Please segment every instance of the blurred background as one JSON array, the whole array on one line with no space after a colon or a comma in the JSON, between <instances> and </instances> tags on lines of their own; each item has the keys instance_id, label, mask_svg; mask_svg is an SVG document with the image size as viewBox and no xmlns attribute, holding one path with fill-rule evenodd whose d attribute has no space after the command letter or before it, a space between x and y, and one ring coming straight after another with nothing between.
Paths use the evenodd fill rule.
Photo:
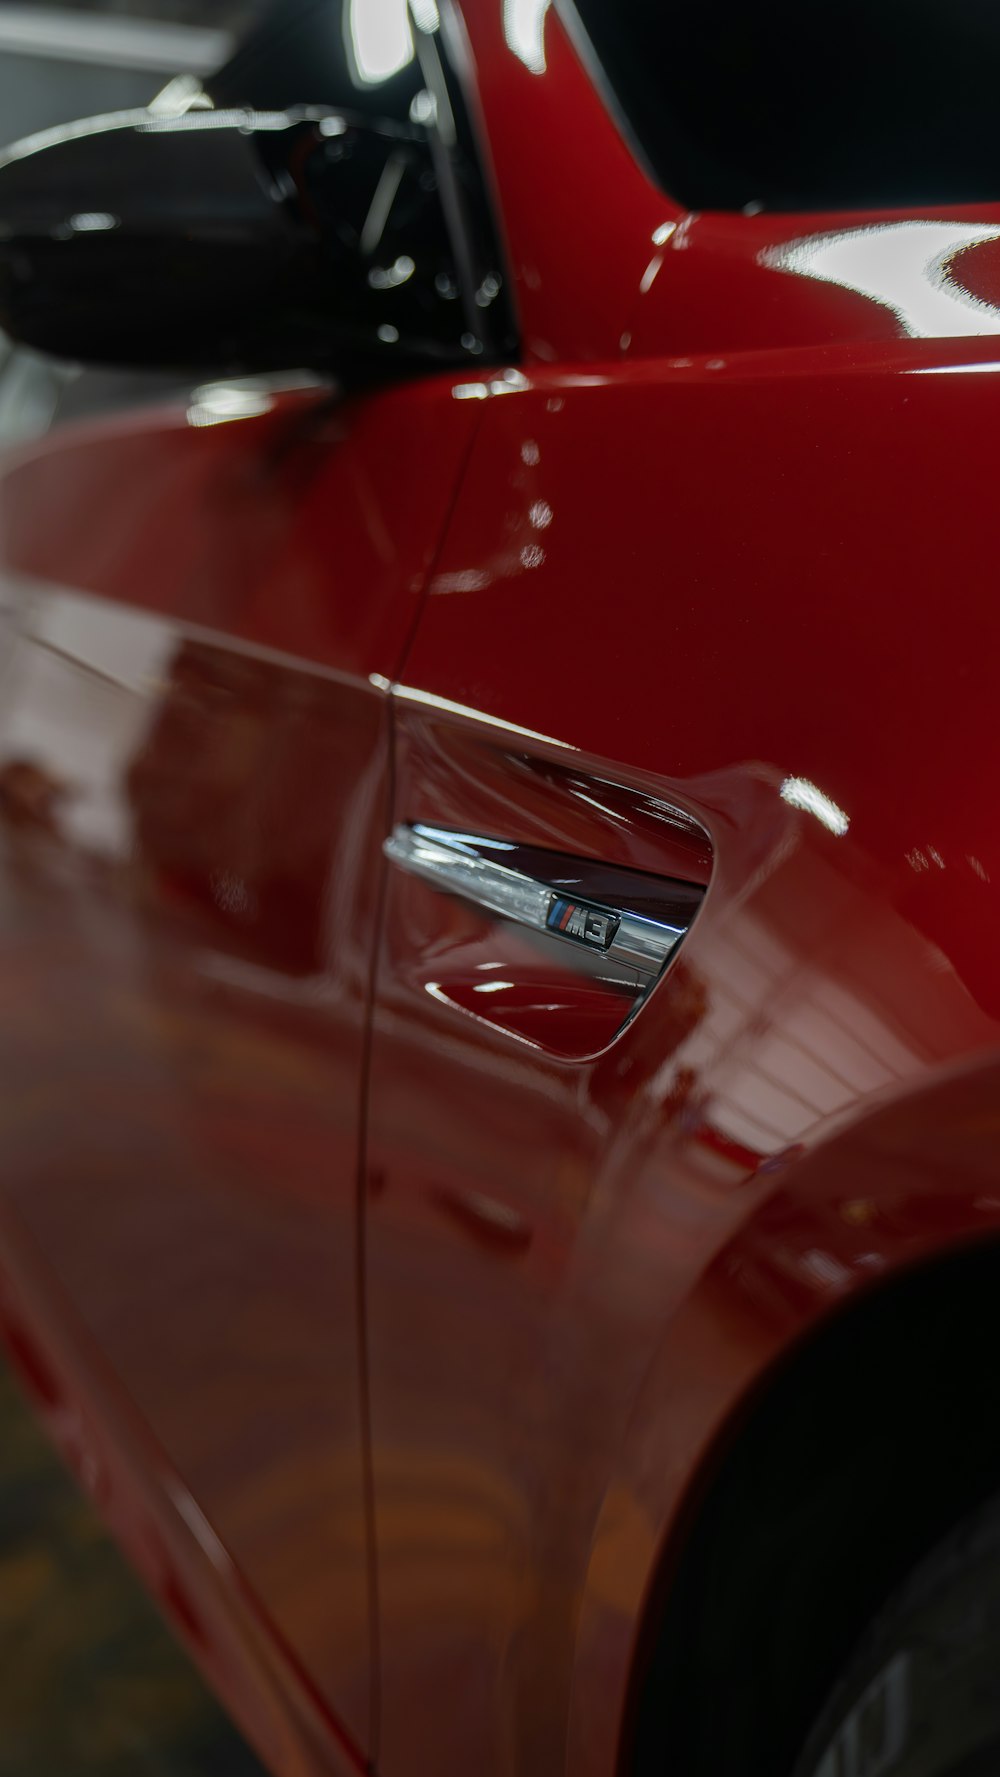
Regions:
<instances>
[{"instance_id":1,"label":"blurred background","mask_svg":"<svg viewBox=\"0 0 1000 1777\"><path fill-rule=\"evenodd\" d=\"M39 0L0 1L0 136L5 144L31 132L89 114L144 104L171 76L181 72L204 73L226 58L230 44L254 15L254 0L103 0L62 0L57 8Z\"/></svg>"},{"instance_id":2,"label":"blurred background","mask_svg":"<svg viewBox=\"0 0 1000 1777\"><path fill-rule=\"evenodd\" d=\"M264 0L60 0L58 7L41 0L0 0L0 148L31 133L99 113L145 105L177 75L202 76L222 64L263 7ZM57 415L68 418L152 397L172 387L172 378L58 369L28 353L12 354L0 334L0 446L39 436Z\"/></svg>"},{"instance_id":3,"label":"blurred background","mask_svg":"<svg viewBox=\"0 0 1000 1777\"><path fill-rule=\"evenodd\" d=\"M10 1378L0 1371L0 1777L263 1777L262 1769L205 1688L111 1542L99 1519L52 1451ZM202 75L223 61L260 6L252 0L63 0L58 8L34 0L0 1L0 145L82 116L145 104L176 74ZM164 380L57 369L28 353L13 353L0 335L0 448L43 433L55 418L141 399L162 389Z\"/></svg>"},{"instance_id":4,"label":"blurred background","mask_svg":"<svg viewBox=\"0 0 1000 1777\"><path fill-rule=\"evenodd\" d=\"M94 1510L56 1458L8 1375L0 1370L0 1777L265 1777L261 1767L210 1696L110 1540Z\"/></svg>"}]
</instances>

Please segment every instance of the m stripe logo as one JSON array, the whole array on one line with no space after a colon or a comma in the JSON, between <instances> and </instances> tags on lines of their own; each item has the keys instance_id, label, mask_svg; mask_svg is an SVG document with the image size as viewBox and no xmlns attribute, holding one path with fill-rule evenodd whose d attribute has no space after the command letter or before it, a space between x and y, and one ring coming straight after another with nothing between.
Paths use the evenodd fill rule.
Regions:
<instances>
[{"instance_id":1,"label":"m stripe logo","mask_svg":"<svg viewBox=\"0 0 1000 1777\"><path fill-rule=\"evenodd\" d=\"M621 921L616 914L556 895L552 900L546 922L549 929L599 951L606 951L613 941Z\"/></svg>"}]
</instances>

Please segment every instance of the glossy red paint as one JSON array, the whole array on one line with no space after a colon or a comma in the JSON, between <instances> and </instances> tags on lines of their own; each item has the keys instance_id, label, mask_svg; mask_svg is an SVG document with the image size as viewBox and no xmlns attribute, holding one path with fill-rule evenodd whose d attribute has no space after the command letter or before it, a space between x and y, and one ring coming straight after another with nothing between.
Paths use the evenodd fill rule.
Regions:
<instances>
[{"instance_id":1,"label":"glossy red paint","mask_svg":"<svg viewBox=\"0 0 1000 1777\"><path fill-rule=\"evenodd\" d=\"M369 1141L376 1183L368 1240L374 1450L381 1578L385 1770L417 1771L408 1749L430 1731L426 1702L446 1683L476 1702L451 1728L444 1769L543 1771L569 1735L570 1770L610 1770L637 1620L663 1532L705 1447L781 1345L768 1323L729 1353L726 1317L716 1338L700 1325L726 1278L731 1315L754 1317L742 1253L781 1194L788 1234L771 1254L797 1304L781 1334L926 1249L994 1224L995 1200L926 1168L916 1092L942 1069L996 1049L1000 990L990 932L1000 855L977 763L999 761L990 690L997 621L990 602L971 598L966 625L943 626L926 546L938 509L951 574L974 587L988 506L982 438L994 400L989 375L924 375L942 356L917 346L801 356L797 375L774 376L768 356L718 367L650 365L589 378L551 376L488 409L399 692L396 818L569 846L587 856L669 873L655 827L665 805L693 815L712 837L714 868L706 906L676 966L626 1033L593 1061L570 1067L522 1050L421 991L412 960L425 932L408 887L390 875L375 1032ZM533 1232L517 1260L462 1241L435 1201L440 1184L487 1199ZM911 1181L899 1156L877 1184L866 1107L891 1101L894 1141L913 1139ZM793 807L800 780L821 788L818 817ZM433 1479L450 1512L431 1518L416 1508ZM752 1164L795 1148L797 1163L753 1177ZM888 574L906 597L905 655ZM647 810L644 829L620 817L627 794ZM530 514L543 502L551 519L533 534ZM947 470L927 440L949 438ZM907 1232L872 1240L900 1216ZM410 1626L425 1626L416 1660Z\"/></svg>"},{"instance_id":2,"label":"glossy red paint","mask_svg":"<svg viewBox=\"0 0 1000 1777\"><path fill-rule=\"evenodd\" d=\"M993 683L1000 623L991 583L999 209L870 217L683 217L633 160L554 12L518 56L497 0L469 0L465 16L525 333L521 387L436 380L342 404L297 396L265 418L205 430L170 412L63 436L8 469L2 497L8 673L0 725L0 959L15 1015L0 1023L6 1332L57 1431L151 1585L179 1611L196 1654L277 1773L336 1771L373 1757L382 1776L608 1777L616 1768L646 1601L711 1450L779 1359L850 1298L882 1289L914 1262L996 1235L1000 988L995 937L1000 843L991 790L1000 766ZM394 821L424 821L708 885L704 908L676 963L620 1037L596 998L504 929L378 861ZM482 1014L476 977L498 962L509 985Z\"/></svg>"},{"instance_id":3,"label":"glossy red paint","mask_svg":"<svg viewBox=\"0 0 1000 1777\"><path fill-rule=\"evenodd\" d=\"M679 221L683 212L640 168L575 50L562 18L542 4L505 8L496 0L471 0L463 8L515 288L526 358L542 363L598 359L617 353L631 301L648 261L652 235L662 224Z\"/></svg>"},{"instance_id":4,"label":"glossy red paint","mask_svg":"<svg viewBox=\"0 0 1000 1777\"><path fill-rule=\"evenodd\" d=\"M279 1666L260 1695L244 1674L241 1711L251 1736L270 1748L269 1695L280 1682L291 1722L318 1697L354 1750L370 1743L369 1573L358 1332L358 1129L365 1015L388 767L385 689L412 630L419 590L467 445L473 410L452 401L449 386L413 388L331 412L325 397L299 398L242 427L202 427L197 407L73 435L10 469L3 489L9 677L0 720L0 841L3 847L2 971L14 1017L3 1020L4 1202L49 1269L52 1301L65 1297L127 1411L139 1413L157 1461L139 1469L155 1519L165 1468L179 1476L168 1528L174 1543L208 1534L240 1588L226 1608L261 1623ZM102 1424L110 1468L127 1463L111 1412ZM422 472L412 475L406 443L418 423L425 442ZM0 1235L5 1267L17 1282L24 1267Z\"/></svg>"},{"instance_id":5,"label":"glossy red paint","mask_svg":"<svg viewBox=\"0 0 1000 1777\"><path fill-rule=\"evenodd\" d=\"M703 356L716 360L728 353L921 338L983 337L1000 330L1000 204L899 214L883 212L798 216L704 214L685 218L654 253L641 280L625 338L629 357Z\"/></svg>"}]
</instances>

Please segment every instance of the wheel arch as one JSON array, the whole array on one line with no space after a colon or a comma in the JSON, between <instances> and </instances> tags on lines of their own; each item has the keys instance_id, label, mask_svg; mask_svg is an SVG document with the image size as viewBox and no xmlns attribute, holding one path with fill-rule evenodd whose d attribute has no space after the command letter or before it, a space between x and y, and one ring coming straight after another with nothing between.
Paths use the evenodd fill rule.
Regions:
<instances>
[{"instance_id":1,"label":"wheel arch","mask_svg":"<svg viewBox=\"0 0 1000 1777\"><path fill-rule=\"evenodd\" d=\"M1000 1235L995 1234L917 1261L878 1286L844 1300L759 1378L710 1446L662 1550L642 1614L618 1768L632 1777L753 1777L786 1773L853 1642L875 1610L916 1561L961 1518L1000 1488Z\"/></svg>"}]
</instances>

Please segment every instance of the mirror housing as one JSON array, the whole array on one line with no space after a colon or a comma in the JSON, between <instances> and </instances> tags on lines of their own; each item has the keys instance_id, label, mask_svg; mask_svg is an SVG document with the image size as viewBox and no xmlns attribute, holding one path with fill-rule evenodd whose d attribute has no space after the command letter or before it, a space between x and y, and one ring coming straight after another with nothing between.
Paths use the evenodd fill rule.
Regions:
<instances>
[{"instance_id":1,"label":"mirror housing","mask_svg":"<svg viewBox=\"0 0 1000 1777\"><path fill-rule=\"evenodd\" d=\"M309 367L351 384L413 371L473 364L510 354L513 338L497 266L478 268L462 234L460 196L446 150L430 127L364 120L343 111L305 106L276 111L197 109L169 116L152 109L112 114L29 137L0 154L0 324L15 341L61 358L106 365L236 373Z\"/></svg>"}]
</instances>

